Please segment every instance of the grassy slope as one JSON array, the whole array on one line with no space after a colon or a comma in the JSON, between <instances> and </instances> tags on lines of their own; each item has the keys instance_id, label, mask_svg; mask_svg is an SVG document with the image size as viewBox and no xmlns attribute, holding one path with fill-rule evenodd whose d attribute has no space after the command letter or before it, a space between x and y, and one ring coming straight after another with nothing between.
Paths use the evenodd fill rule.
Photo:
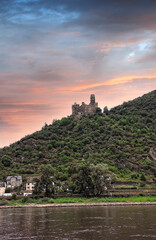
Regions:
<instances>
[{"instance_id":1,"label":"grassy slope","mask_svg":"<svg viewBox=\"0 0 156 240\"><path fill-rule=\"evenodd\" d=\"M11 156L13 164L9 167L4 167L0 161L0 173L1 179L7 175L12 174L19 174L30 175L37 174L40 165L50 163L56 169L55 174L57 179L64 182L70 182L70 177L74 172L78 165L85 161L96 164L101 162L108 164L109 170L115 174L118 181L140 181L141 174L144 173L148 181L153 181L155 177L155 162L148 158L150 147L154 147L156 140L156 121L156 91L152 92L134 100L111 109L108 116L102 115L94 115L82 116L80 120L76 120L71 116L55 122L51 125L43 127L41 131L36 132L5 148L0 150L0 159L5 155Z\"/></svg>"}]
</instances>

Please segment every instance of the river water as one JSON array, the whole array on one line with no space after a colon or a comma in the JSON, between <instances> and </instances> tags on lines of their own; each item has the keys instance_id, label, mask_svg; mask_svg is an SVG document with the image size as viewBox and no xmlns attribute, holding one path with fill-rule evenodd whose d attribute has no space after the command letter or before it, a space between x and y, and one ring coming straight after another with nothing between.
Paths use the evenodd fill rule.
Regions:
<instances>
[{"instance_id":1,"label":"river water","mask_svg":"<svg viewBox=\"0 0 156 240\"><path fill-rule=\"evenodd\" d=\"M4 209L0 209L0 240L23 240L27 239L44 240L109 240L117 239L122 240L141 240L143 239L152 240L156 239L156 206L101 206L99 207L83 207L37 208L26 208Z\"/></svg>"}]
</instances>

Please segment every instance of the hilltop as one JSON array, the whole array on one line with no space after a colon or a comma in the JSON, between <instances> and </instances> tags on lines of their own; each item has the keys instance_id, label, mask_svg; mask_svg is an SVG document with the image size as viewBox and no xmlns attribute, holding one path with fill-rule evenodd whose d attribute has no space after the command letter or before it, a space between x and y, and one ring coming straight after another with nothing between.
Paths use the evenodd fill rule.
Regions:
<instances>
[{"instance_id":1,"label":"hilltop","mask_svg":"<svg viewBox=\"0 0 156 240\"><path fill-rule=\"evenodd\" d=\"M79 166L85 162L89 164L94 164L103 163L107 165L109 172L114 174L116 181L133 181L137 182L144 181L154 182L156 179L156 153L155 149L156 141L156 90L131 101L126 102L119 106L113 108L104 114L99 112L95 114L82 115L78 120L72 116L66 117L56 121L52 124L44 126L41 130L23 138L19 141L11 145L0 150L0 177L2 179L8 175L13 175L13 174L26 176L31 175L37 175L41 165L51 164L55 170L55 176L58 181L68 183L71 181L71 177Z\"/></svg>"}]
</instances>

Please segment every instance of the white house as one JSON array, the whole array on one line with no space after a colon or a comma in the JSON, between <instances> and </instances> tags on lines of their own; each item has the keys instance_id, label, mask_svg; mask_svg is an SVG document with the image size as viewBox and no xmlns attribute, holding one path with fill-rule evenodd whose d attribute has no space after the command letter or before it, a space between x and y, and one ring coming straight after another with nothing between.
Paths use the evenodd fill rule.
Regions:
<instances>
[{"instance_id":1,"label":"white house","mask_svg":"<svg viewBox=\"0 0 156 240\"><path fill-rule=\"evenodd\" d=\"M5 192L6 187L6 183L4 182L0 182L0 196L3 196Z\"/></svg>"},{"instance_id":2,"label":"white house","mask_svg":"<svg viewBox=\"0 0 156 240\"><path fill-rule=\"evenodd\" d=\"M34 189L36 182L35 183L34 179L30 178L32 179L28 179L26 183L26 191L32 192Z\"/></svg>"}]
</instances>

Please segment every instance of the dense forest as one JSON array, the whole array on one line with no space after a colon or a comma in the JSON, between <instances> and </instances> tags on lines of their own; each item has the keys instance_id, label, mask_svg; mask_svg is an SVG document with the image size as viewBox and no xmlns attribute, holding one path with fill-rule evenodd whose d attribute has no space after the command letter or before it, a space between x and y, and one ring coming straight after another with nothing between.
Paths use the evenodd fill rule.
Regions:
<instances>
[{"instance_id":1,"label":"dense forest","mask_svg":"<svg viewBox=\"0 0 156 240\"><path fill-rule=\"evenodd\" d=\"M85 115L76 120L73 116L66 117L56 121L49 125L46 124L41 130L34 133L23 138L19 141L11 145L0 150L0 176L1 180L10 175L35 176L39 175L40 166L50 164L54 170L54 176L58 183L63 183L68 186L72 186L73 180L83 166L97 166L97 172L100 166L105 166L108 175L112 176L113 181L133 181L138 182L142 181L151 182L156 182L156 153L155 149L156 143L156 91L153 91L132 101L126 102L119 106L115 107L110 110L105 107L103 112L98 110L96 114L92 115Z\"/></svg>"}]
</instances>

